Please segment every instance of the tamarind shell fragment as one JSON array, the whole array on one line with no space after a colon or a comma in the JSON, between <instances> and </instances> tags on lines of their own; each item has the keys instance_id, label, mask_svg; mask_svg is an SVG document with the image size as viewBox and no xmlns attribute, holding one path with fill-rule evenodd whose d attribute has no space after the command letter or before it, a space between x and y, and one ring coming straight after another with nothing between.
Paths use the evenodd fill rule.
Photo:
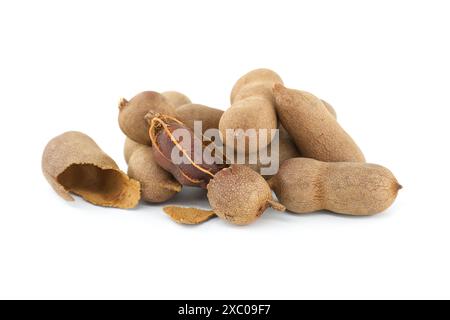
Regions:
<instances>
[{"instance_id":1,"label":"tamarind shell fragment","mask_svg":"<svg viewBox=\"0 0 450 320\"><path fill-rule=\"evenodd\" d=\"M116 163L104 152L100 148L89 136L80 132L71 131L62 134L52 139L47 145L43 153L42 160L42 167L43 173L47 180L55 191L63 198L68 201L74 200L70 193L77 194L87 201L97 205L121 208L133 208L138 204L140 197L140 185L138 181L131 179L119 169Z\"/></svg>"},{"instance_id":2,"label":"tamarind shell fragment","mask_svg":"<svg viewBox=\"0 0 450 320\"><path fill-rule=\"evenodd\" d=\"M206 210L195 208L189 208L173 206L167 206L163 208L163 209L166 214L174 221L178 223L183 224L193 225L202 223L212 218L216 217L215 213L211 210Z\"/></svg>"}]
</instances>

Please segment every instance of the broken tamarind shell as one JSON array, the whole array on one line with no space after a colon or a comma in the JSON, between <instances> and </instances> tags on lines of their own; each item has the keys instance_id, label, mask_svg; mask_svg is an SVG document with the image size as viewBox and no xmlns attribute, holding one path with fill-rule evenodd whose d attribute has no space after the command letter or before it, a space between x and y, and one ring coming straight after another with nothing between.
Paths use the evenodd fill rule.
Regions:
<instances>
[{"instance_id":1,"label":"broken tamarind shell","mask_svg":"<svg viewBox=\"0 0 450 320\"><path fill-rule=\"evenodd\" d=\"M178 223L182 224L186 224L193 225L202 223L212 218L216 217L215 213L211 210L206 210L195 208L191 208L172 206L167 206L163 208L163 209L166 214L173 220Z\"/></svg>"},{"instance_id":2,"label":"broken tamarind shell","mask_svg":"<svg viewBox=\"0 0 450 320\"><path fill-rule=\"evenodd\" d=\"M80 132L72 131L62 134L52 139L47 145L43 153L42 160L42 169L45 177L56 192L63 198L68 201L74 200L70 193L71 192L96 205L123 208L133 208L138 204L140 197L140 185L138 181L131 179L119 169L116 163L107 154L102 151L94 141L88 136Z\"/></svg>"},{"instance_id":3,"label":"broken tamarind shell","mask_svg":"<svg viewBox=\"0 0 450 320\"><path fill-rule=\"evenodd\" d=\"M171 116L155 114L150 114L146 117L150 123L149 135L152 143L155 160L161 167L168 171L183 185L205 188L209 181L215 174L226 166L225 164L210 163L206 162L203 153L204 148L209 145L203 141L192 132L187 126L177 119ZM184 141L180 138L177 139L174 133L177 129L181 130L182 137L190 140ZM180 158L178 163L175 164L172 157L174 150ZM203 146L200 148L194 148L198 145ZM197 159L201 161L194 161Z\"/></svg>"}]
</instances>

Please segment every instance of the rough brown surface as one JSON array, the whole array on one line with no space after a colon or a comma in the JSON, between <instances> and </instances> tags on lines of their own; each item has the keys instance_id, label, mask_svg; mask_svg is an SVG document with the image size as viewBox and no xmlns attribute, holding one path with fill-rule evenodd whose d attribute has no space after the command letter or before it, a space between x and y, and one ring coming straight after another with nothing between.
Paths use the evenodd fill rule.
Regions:
<instances>
[{"instance_id":1,"label":"rough brown surface","mask_svg":"<svg viewBox=\"0 0 450 320\"><path fill-rule=\"evenodd\" d=\"M383 211L389 207L395 199L398 191L401 187L392 173L387 169L379 165L353 162L328 163L306 158L294 158L284 162L277 175L270 180L269 184L275 192L279 200L288 210L298 213L312 212L325 209L333 212L350 215L372 215Z\"/></svg>"},{"instance_id":2,"label":"rough brown surface","mask_svg":"<svg viewBox=\"0 0 450 320\"><path fill-rule=\"evenodd\" d=\"M124 158L127 164L128 164L130 158L132 154L138 147L143 146L143 145L136 142L127 137L126 137L124 145L124 151L123 149L124 157Z\"/></svg>"},{"instance_id":3,"label":"rough brown surface","mask_svg":"<svg viewBox=\"0 0 450 320\"><path fill-rule=\"evenodd\" d=\"M145 201L153 203L157 203L164 202L174 197L182 188L181 184L176 181L172 175L157 164L154 158L152 147L141 145L139 145L132 154L129 160L128 173L129 177L141 182L141 198Z\"/></svg>"},{"instance_id":4,"label":"rough brown surface","mask_svg":"<svg viewBox=\"0 0 450 320\"><path fill-rule=\"evenodd\" d=\"M108 155L104 153L92 139L86 135L80 132L70 131L56 137L51 140L47 145L43 153L42 160L42 169L45 177L56 192L64 199L70 201L74 200L70 193L70 191L82 197L86 200L97 205L124 208L131 208L136 206L140 198L140 186L138 181L129 178L126 174L119 170L118 166Z\"/></svg>"},{"instance_id":5,"label":"rough brown surface","mask_svg":"<svg viewBox=\"0 0 450 320\"><path fill-rule=\"evenodd\" d=\"M279 165L281 165L285 160L297 157L300 157L300 154L292 140L289 136L286 130L282 126L279 129L279 142L278 157ZM256 158L258 160L256 164L250 164L251 156L246 152L245 157L246 162L245 164L255 171L261 174L261 169L265 167L269 167L271 165L262 164L260 158L260 153L258 153ZM269 145L267 151L263 150L263 152L268 152L269 155L272 155L273 150L270 149L272 145ZM263 177L267 179L273 176L271 175L263 175Z\"/></svg>"},{"instance_id":6,"label":"rough brown surface","mask_svg":"<svg viewBox=\"0 0 450 320\"><path fill-rule=\"evenodd\" d=\"M194 121L202 121L202 133L209 129L218 129L220 120L224 112L224 111L199 104L184 104L176 109L177 118L186 125L192 130L194 130Z\"/></svg>"},{"instance_id":7,"label":"rough brown surface","mask_svg":"<svg viewBox=\"0 0 450 320\"><path fill-rule=\"evenodd\" d=\"M207 194L209 202L213 210L219 217L228 221L234 224L243 225L251 223L259 217L270 205L278 210L284 210L284 207L272 200L272 193L268 184L263 177L245 165L233 165L218 172L215 176L209 183L207 187L208 192Z\"/></svg>"},{"instance_id":8,"label":"rough brown surface","mask_svg":"<svg viewBox=\"0 0 450 320\"><path fill-rule=\"evenodd\" d=\"M335 110L331 104L330 104L326 101L322 99L321 102L322 100L322 102L330 113L336 120L337 118L337 114Z\"/></svg>"},{"instance_id":9,"label":"rough brown surface","mask_svg":"<svg viewBox=\"0 0 450 320\"><path fill-rule=\"evenodd\" d=\"M163 96L157 92L149 91L145 91L135 96L129 101L122 98L119 103L119 115L118 119L121 130L131 139L141 144L152 145L148 134L149 125L144 117L150 112L164 114L170 116L176 116L175 107Z\"/></svg>"},{"instance_id":10,"label":"rough brown surface","mask_svg":"<svg viewBox=\"0 0 450 320\"><path fill-rule=\"evenodd\" d=\"M271 130L277 128L277 119L275 110L272 103L266 99L257 96L238 101L223 114L220 120L219 125L221 136L228 148L234 148L235 141L226 138L226 129L241 129L245 131L249 129L253 129L257 130L264 129L267 131L261 131L261 134L265 134L266 138L262 144L258 144L258 149L266 147L272 141ZM234 138L239 136L237 130ZM246 145L248 145L248 139L246 139ZM256 131L259 137L260 132Z\"/></svg>"},{"instance_id":11,"label":"rough brown surface","mask_svg":"<svg viewBox=\"0 0 450 320\"><path fill-rule=\"evenodd\" d=\"M283 83L281 77L275 72L269 69L263 68L259 68L261 69L256 69L251 71L247 73L237 80L232 89L230 96L230 102L233 103L235 99L235 96L239 94L242 89L247 86L251 86L257 83L272 83L272 87L274 83Z\"/></svg>"},{"instance_id":12,"label":"rough brown surface","mask_svg":"<svg viewBox=\"0 0 450 320\"><path fill-rule=\"evenodd\" d=\"M309 93L303 91L288 89L280 84L276 84L273 90L276 103L276 110L281 123L286 129L300 151L304 157L312 158L323 161L332 162L365 162L364 155L354 141L344 130L325 106L320 99Z\"/></svg>"},{"instance_id":13,"label":"rough brown surface","mask_svg":"<svg viewBox=\"0 0 450 320\"><path fill-rule=\"evenodd\" d=\"M191 100L185 95L179 92L175 91L167 91L162 93L162 95L176 108L177 108L185 104L190 104L191 102Z\"/></svg>"},{"instance_id":14,"label":"rough brown surface","mask_svg":"<svg viewBox=\"0 0 450 320\"><path fill-rule=\"evenodd\" d=\"M212 210L205 210L194 208L189 208L173 206L167 206L163 208L163 209L166 214L173 220L178 223L183 224L193 225L202 223L216 216Z\"/></svg>"},{"instance_id":15,"label":"rough brown surface","mask_svg":"<svg viewBox=\"0 0 450 320\"><path fill-rule=\"evenodd\" d=\"M236 150L235 146L238 136L237 134L231 139L227 138L226 131L228 129L236 130L241 129L245 131L249 129L266 129L265 141L258 142L258 150L266 147L272 141L271 130L278 127L277 117L275 111L273 95L271 89L275 83L282 83L280 76L273 71L268 69L256 69L244 75L235 84L230 95L231 105L224 113L219 123L219 127L222 138L227 148ZM258 131L258 136L264 132ZM246 140L248 146L248 137Z\"/></svg>"},{"instance_id":16,"label":"rough brown surface","mask_svg":"<svg viewBox=\"0 0 450 320\"><path fill-rule=\"evenodd\" d=\"M273 104L275 102L272 93L272 89L274 82L258 82L254 83L250 83L241 88L233 99L231 107L237 102L245 99L249 97L260 97L265 99L269 101Z\"/></svg>"}]
</instances>

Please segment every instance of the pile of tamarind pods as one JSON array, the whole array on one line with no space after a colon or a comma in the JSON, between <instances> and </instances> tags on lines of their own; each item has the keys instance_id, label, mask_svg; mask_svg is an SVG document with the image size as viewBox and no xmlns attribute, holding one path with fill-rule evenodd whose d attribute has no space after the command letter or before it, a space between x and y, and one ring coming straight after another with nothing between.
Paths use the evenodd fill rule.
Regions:
<instances>
[{"instance_id":1,"label":"pile of tamarind pods","mask_svg":"<svg viewBox=\"0 0 450 320\"><path fill-rule=\"evenodd\" d=\"M76 194L96 205L133 209L141 200L152 203L167 202L181 192L184 185L203 188L212 210L168 206L163 209L176 223L197 224L216 216L234 224L245 225L255 221L269 207L282 211L287 210L294 213L306 213L325 210L341 214L359 216L373 215L385 211L394 201L401 186L391 171L382 166L367 163L361 149L339 123L333 106L308 92L287 88L278 74L268 69L256 69L242 76L233 86L230 97L230 107L224 111L192 102L184 94L174 91L160 93L152 91L141 92L129 100L122 98L119 103L118 125L125 135L124 157L128 165L127 173L122 172L111 158L101 150L91 138L80 132L67 132L52 139L45 148L42 159L43 173L56 192L66 200L74 200L70 193ZM226 134L229 129L242 130L255 129L259 137L256 154L244 153L244 159L256 156L256 163L231 164L223 157L224 162L210 163L193 159L205 160L192 146L199 143L204 149L214 143L203 136L210 129L217 129L226 148L238 153L235 139ZM269 148L280 164L278 173L263 176L260 171L266 165L259 158L259 152ZM179 127L193 133L186 147L174 134ZM278 129L278 148L271 149L274 136L268 133ZM170 157L175 149L185 161L177 163ZM201 121L202 134L194 134L194 121Z\"/></svg>"}]
</instances>

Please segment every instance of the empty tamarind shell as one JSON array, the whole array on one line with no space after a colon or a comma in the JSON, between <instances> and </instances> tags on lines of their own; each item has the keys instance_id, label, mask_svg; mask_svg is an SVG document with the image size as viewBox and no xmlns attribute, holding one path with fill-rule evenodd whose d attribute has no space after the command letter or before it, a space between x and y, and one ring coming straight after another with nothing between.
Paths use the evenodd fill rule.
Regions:
<instances>
[{"instance_id":1,"label":"empty tamarind shell","mask_svg":"<svg viewBox=\"0 0 450 320\"><path fill-rule=\"evenodd\" d=\"M215 214L221 218L234 224L243 225L251 223L261 216L266 209L270 206L277 210L281 211L285 210L284 206L272 199L272 192L266 180L256 172L244 165L233 165L222 170L217 173L207 186L207 196L210 204Z\"/></svg>"},{"instance_id":2,"label":"empty tamarind shell","mask_svg":"<svg viewBox=\"0 0 450 320\"><path fill-rule=\"evenodd\" d=\"M153 150L156 162L163 168L171 173L182 185L195 186L205 188L211 178L219 171L226 166L225 164L207 163L204 158L203 150L208 144L195 135L188 127L176 118L165 115L150 115L149 119L150 123L149 135L152 142ZM184 130L189 140L183 143L174 136L174 131L179 129ZM175 148L182 160L180 164L175 164L172 159L172 153ZM197 145L203 146L198 150L194 147ZM196 162L195 159L201 160Z\"/></svg>"},{"instance_id":3,"label":"empty tamarind shell","mask_svg":"<svg viewBox=\"0 0 450 320\"><path fill-rule=\"evenodd\" d=\"M80 132L72 131L62 134L52 139L45 148L42 158L42 169L45 177L56 192L63 198L68 201L74 200L70 194L71 192L94 204L104 206L123 208L133 208L138 204L140 197L140 185L138 181L131 179L119 169L117 165L107 154L102 151L94 141L88 136Z\"/></svg>"},{"instance_id":4,"label":"empty tamarind shell","mask_svg":"<svg viewBox=\"0 0 450 320\"><path fill-rule=\"evenodd\" d=\"M147 121L145 120L145 116L150 112L166 114L172 116L176 116L175 108L164 96L157 92L151 91L146 91L140 93L128 101L124 98L121 99L119 103L119 115L118 119L121 130L131 139L141 144L151 145L151 142L148 133L149 126Z\"/></svg>"},{"instance_id":5,"label":"empty tamarind shell","mask_svg":"<svg viewBox=\"0 0 450 320\"><path fill-rule=\"evenodd\" d=\"M173 176L158 165L154 158L152 147L143 145L138 145L128 160L128 176L140 182L141 186L141 196L142 200L153 203L159 203L164 202L174 197L182 188L181 184L175 180Z\"/></svg>"}]
</instances>

